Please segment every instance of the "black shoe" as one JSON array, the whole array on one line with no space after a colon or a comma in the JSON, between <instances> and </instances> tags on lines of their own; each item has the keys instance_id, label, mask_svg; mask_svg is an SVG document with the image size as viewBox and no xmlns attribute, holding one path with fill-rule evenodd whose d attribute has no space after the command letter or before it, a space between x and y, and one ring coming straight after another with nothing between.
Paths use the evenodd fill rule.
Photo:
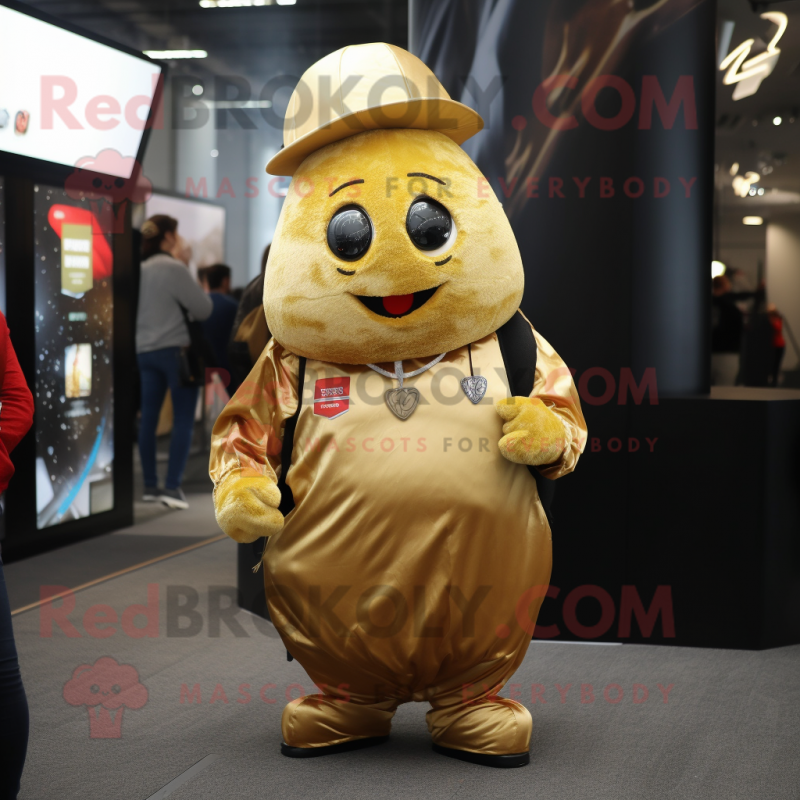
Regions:
<instances>
[{"instance_id":1,"label":"black shoe","mask_svg":"<svg viewBox=\"0 0 800 800\"><path fill-rule=\"evenodd\" d=\"M513 754L494 755L479 753L444 747L437 744L432 744L433 750L437 753L449 757L483 766L502 768L520 767L529 764L530 758L529 752Z\"/></svg>"},{"instance_id":2,"label":"black shoe","mask_svg":"<svg viewBox=\"0 0 800 800\"><path fill-rule=\"evenodd\" d=\"M159 494L158 499L164 504L171 508L176 509L185 510L189 508L189 505L181 489L170 489L164 488Z\"/></svg>"},{"instance_id":3,"label":"black shoe","mask_svg":"<svg viewBox=\"0 0 800 800\"><path fill-rule=\"evenodd\" d=\"M293 758L306 758L330 755L361 749L385 743L389 739L389 735L376 737L368 737L330 745L317 747L300 747L290 746L283 742L281 744L281 751L282 755Z\"/></svg>"},{"instance_id":4,"label":"black shoe","mask_svg":"<svg viewBox=\"0 0 800 800\"><path fill-rule=\"evenodd\" d=\"M142 497L142 502L150 503L159 501L161 491L156 487L145 487Z\"/></svg>"}]
</instances>

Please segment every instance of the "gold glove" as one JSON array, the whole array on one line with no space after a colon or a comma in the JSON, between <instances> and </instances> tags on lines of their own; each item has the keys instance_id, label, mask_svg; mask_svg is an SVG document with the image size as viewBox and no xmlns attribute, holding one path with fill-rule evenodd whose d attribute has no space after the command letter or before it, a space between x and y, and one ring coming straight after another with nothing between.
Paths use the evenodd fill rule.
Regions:
<instances>
[{"instance_id":1,"label":"gold glove","mask_svg":"<svg viewBox=\"0 0 800 800\"><path fill-rule=\"evenodd\" d=\"M216 518L220 528L229 536L239 543L250 543L261 537L270 536L280 531L283 526L283 517L278 508L280 501L280 491L272 480L263 476L242 477L236 474L230 474L214 489L214 499Z\"/></svg>"},{"instance_id":2,"label":"gold glove","mask_svg":"<svg viewBox=\"0 0 800 800\"><path fill-rule=\"evenodd\" d=\"M498 402L494 405L498 413L505 422L503 429L504 436L499 440L499 448L503 456L510 462L532 466L546 465L557 461L569 444L565 427L557 415L550 410L538 397L511 397Z\"/></svg>"}]
</instances>

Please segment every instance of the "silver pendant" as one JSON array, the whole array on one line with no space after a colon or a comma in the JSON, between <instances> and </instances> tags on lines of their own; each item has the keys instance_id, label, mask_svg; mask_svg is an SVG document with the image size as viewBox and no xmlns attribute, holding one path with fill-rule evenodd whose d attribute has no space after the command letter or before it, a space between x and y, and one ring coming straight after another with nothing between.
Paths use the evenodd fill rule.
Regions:
<instances>
[{"instance_id":1,"label":"silver pendant","mask_svg":"<svg viewBox=\"0 0 800 800\"><path fill-rule=\"evenodd\" d=\"M488 383L486 378L482 376L469 376L462 379L460 383L464 392L473 404L479 404L487 390Z\"/></svg>"},{"instance_id":2,"label":"silver pendant","mask_svg":"<svg viewBox=\"0 0 800 800\"><path fill-rule=\"evenodd\" d=\"M390 410L400 419L404 420L408 419L415 410L420 400L420 394L418 390L414 388L398 388L385 391L385 401Z\"/></svg>"}]
</instances>

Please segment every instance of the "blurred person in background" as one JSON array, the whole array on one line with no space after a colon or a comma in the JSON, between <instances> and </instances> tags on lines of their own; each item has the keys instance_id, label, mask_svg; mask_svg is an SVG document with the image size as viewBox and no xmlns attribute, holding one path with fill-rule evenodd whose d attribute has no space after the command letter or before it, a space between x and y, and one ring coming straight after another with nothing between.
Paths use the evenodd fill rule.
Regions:
<instances>
[{"instance_id":1,"label":"blurred person in background","mask_svg":"<svg viewBox=\"0 0 800 800\"><path fill-rule=\"evenodd\" d=\"M225 374L221 375L222 383L226 385L231 396L238 387L238 382L234 381L228 356L228 343L231 338L234 322L237 315L238 303L229 295L231 279L231 268L223 264L216 264L199 270L198 275L202 285L212 302L213 310L203 323L203 328L206 338L213 349L215 366L224 370Z\"/></svg>"},{"instance_id":2,"label":"blurred person in background","mask_svg":"<svg viewBox=\"0 0 800 800\"><path fill-rule=\"evenodd\" d=\"M740 295L742 299L737 300L737 305L744 315L746 321L747 316L755 311L754 302L756 288L755 283L744 270L734 267L728 267L724 274L730 283L730 290L736 295Z\"/></svg>"},{"instance_id":3,"label":"blurred person in background","mask_svg":"<svg viewBox=\"0 0 800 800\"><path fill-rule=\"evenodd\" d=\"M237 302L237 307L242 297L246 287L235 287L229 291L229 296Z\"/></svg>"},{"instance_id":4,"label":"blurred person in background","mask_svg":"<svg viewBox=\"0 0 800 800\"><path fill-rule=\"evenodd\" d=\"M213 303L194 280L181 257L186 257L187 247L177 231L178 221L166 215L154 215L141 226L142 258L136 330L136 345L141 385L141 417L139 435L139 447L145 486L143 498L145 502L160 501L171 508L186 509L188 504L181 488L182 478L190 450L198 392L198 387L186 385L182 363L191 341L186 313L199 322L207 319L213 311ZM174 419L170 444L168 472L164 489L159 489L156 465L156 432L160 411L168 388L171 394Z\"/></svg>"},{"instance_id":5,"label":"blurred person in background","mask_svg":"<svg viewBox=\"0 0 800 800\"><path fill-rule=\"evenodd\" d=\"M237 387L244 382L267 343L270 337L263 308L264 278L270 250L269 243L262 252L260 274L250 282L244 290L239 305L228 346L228 352L232 381Z\"/></svg>"},{"instance_id":6,"label":"blurred person in background","mask_svg":"<svg viewBox=\"0 0 800 800\"><path fill-rule=\"evenodd\" d=\"M711 385L734 386L739 373L741 344L744 320L742 312L736 303L729 279L725 274L712 278L712 354Z\"/></svg>"},{"instance_id":7,"label":"blurred person in background","mask_svg":"<svg viewBox=\"0 0 800 800\"><path fill-rule=\"evenodd\" d=\"M12 626L10 605L3 573L1 553L0 554L0 800L14 800L17 796L26 754L29 729L29 714L26 696L20 673ZM0 313L0 493L5 491L15 470L9 455L31 427L33 421L34 403L11 343L5 317Z\"/></svg>"},{"instance_id":8,"label":"blurred person in background","mask_svg":"<svg viewBox=\"0 0 800 800\"><path fill-rule=\"evenodd\" d=\"M783 333L783 318L774 303L768 303L766 310L769 321L773 331L772 341L773 353L773 359L771 367L770 385L774 387L778 387L780 369L784 354L786 345Z\"/></svg>"},{"instance_id":9,"label":"blurred person in background","mask_svg":"<svg viewBox=\"0 0 800 800\"><path fill-rule=\"evenodd\" d=\"M755 291L746 291L734 292L727 273L712 278L712 341L711 384L718 386L733 386L739 383L741 361L742 340L744 329L744 314L737 304L742 301L763 297L763 284Z\"/></svg>"}]
</instances>

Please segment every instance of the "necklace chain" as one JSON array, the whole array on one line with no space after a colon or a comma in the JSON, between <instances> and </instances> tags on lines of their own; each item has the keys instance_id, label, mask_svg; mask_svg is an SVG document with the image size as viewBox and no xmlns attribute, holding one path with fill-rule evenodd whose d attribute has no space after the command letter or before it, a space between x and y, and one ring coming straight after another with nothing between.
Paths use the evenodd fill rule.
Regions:
<instances>
[{"instance_id":1,"label":"necklace chain","mask_svg":"<svg viewBox=\"0 0 800 800\"><path fill-rule=\"evenodd\" d=\"M399 388L403 387L404 378L414 377L429 369L441 361L447 352L441 354L431 361L422 367L410 372L404 372L402 366L402 361L394 361L395 370L394 374L373 364L365 365L380 374L391 379L397 379L399 382Z\"/></svg>"}]
</instances>

